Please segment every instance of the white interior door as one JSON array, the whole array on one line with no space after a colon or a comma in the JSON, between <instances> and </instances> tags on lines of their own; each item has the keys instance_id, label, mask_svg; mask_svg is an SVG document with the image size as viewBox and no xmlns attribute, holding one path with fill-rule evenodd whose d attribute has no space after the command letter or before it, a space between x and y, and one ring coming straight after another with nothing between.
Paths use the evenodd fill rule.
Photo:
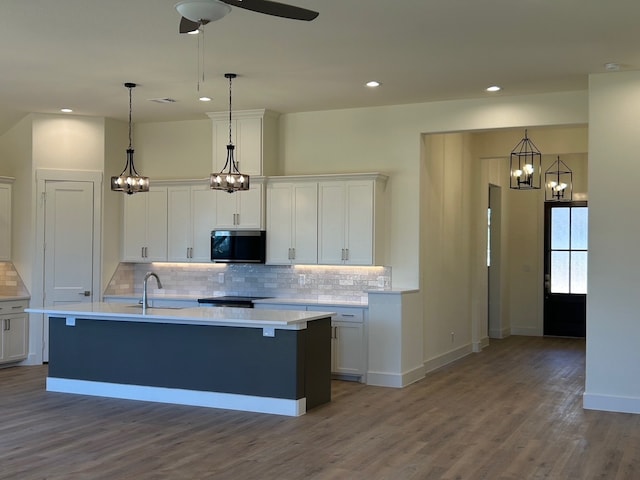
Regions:
<instances>
[{"instance_id":1,"label":"white interior door","mask_svg":"<svg viewBox=\"0 0 640 480\"><path fill-rule=\"evenodd\" d=\"M92 182L72 181L45 181L44 274L44 306L52 306L64 304L93 302L94 293L93 279L94 235L94 187ZM48 322L44 324L44 339L48 338ZM48 359L48 342L45 342L44 359Z\"/></svg>"}]
</instances>

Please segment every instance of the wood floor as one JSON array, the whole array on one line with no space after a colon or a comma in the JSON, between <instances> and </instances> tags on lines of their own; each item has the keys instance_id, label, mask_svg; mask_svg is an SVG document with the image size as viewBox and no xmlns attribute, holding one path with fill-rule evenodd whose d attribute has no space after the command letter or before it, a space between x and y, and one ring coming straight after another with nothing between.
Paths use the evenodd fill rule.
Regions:
<instances>
[{"instance_id":1,"label":"wood floor","mask_svg":"<svg viewBox=\"0 0 640 480\"><path fill-rule=\"evenodd\" d=\"M0 370L0 480L121 479L231 479L235 480L360 479L640 479L640 416L582 410L584 382L584 340L529 337L511 337L505 340L492 340L489 347L429 375L422 381L403 389L390 389L338 381L333 382L333 401L297 418L45 392L46 366L18 367Z\"/></svg>"}]
</instances>

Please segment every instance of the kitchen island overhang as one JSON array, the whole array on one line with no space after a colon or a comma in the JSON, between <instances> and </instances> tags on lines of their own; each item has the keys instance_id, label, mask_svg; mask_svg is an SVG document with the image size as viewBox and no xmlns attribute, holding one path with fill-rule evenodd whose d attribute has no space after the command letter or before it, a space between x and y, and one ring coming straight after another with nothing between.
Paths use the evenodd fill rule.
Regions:
<instances>
[{"instance_id":1,"label":"kitchen island overhang","mask_svg":"<svg viewBox=\"0 0 640 480\"><path fill-rule=\"evenodd\" d=\"M43 313L49 317L49 370L46 390L61 392L296 416L331 400L331 312L285 311L206 307L175 309L152 308L144 312L135 306L109 303L93 303L28 309L28 313Z\"/></svg>"}]
</instances>

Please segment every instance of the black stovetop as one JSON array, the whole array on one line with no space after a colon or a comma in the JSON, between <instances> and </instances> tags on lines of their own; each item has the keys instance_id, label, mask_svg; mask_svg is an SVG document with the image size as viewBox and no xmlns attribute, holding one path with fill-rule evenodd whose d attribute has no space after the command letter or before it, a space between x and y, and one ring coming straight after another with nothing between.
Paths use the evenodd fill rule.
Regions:
<instances>
[{"instance_id":1,"label":"black stovetop","mask_svg":"<svg viewBox=\"0 0 640 480\"><path fill-rule=\"evenodd\" d=\"M218 296L198 299L198 302L202 304L231 304L229 303L238 304L246 304L247 306L251 306L253 301L262 299L270 297L246 296L228 296Z\"/></svg>"}]
</instances>

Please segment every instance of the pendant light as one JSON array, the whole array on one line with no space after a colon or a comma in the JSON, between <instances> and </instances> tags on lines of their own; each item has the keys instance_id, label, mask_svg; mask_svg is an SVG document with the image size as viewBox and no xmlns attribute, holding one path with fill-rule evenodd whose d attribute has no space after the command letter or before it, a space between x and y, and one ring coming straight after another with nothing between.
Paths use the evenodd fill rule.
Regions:
<instances>
[{"instance_id":1,"label":"pendant light","mask_svg":"<svg viewBox=\"0 0 640 480\"><path fill-rule=\"evenodd\" d=\"M129 146L126 152L127 160L124 168L120 175L111 177L111 190L124 192L130 195L136 193L149 191L149 178L141 176L135 169L133 158L134 152L132 145L132 89L136 87L135 83L128 82L123 85L129 89Z\"/></svg>"},{"instance_id":2,"label":"pendant light","mask_svg":"<svg viewBox=\"0 0 640 480\"><path fill-rule=\"evenodd\" d=\"M556 161L545 172L545 201L572 201L572 171L558 156Z\"/></svg>"},{"instance_id":3,"label":"pendant light","mask_svg":"<svg viewBox=\"0 0 640 480\"><path fill-rule=\"evenodd\" d=\"M235 147L232 141L232 79L238 76L234 73L226 73L224 76L229 79L229 142L227 146L227 156L225 164L221 172L217 173L212 173L210 177L210 188L216 190L223 190L230 193L249 189L249 176L240 173L238 166L234 158L234 153Z\"/></svg>"},{"instance_id":4,"label":"pendant light","mask_svg":"<svg viewBox=\"0 0 640 480\"><path fill-rule=\"evenodd\" d=\"M541 153L533 143L527 136L527 130L525 130L525 136L514 148L510 155L510 188L522 190L537 189L541 189Z\"/></svg>"}]
</instances>

